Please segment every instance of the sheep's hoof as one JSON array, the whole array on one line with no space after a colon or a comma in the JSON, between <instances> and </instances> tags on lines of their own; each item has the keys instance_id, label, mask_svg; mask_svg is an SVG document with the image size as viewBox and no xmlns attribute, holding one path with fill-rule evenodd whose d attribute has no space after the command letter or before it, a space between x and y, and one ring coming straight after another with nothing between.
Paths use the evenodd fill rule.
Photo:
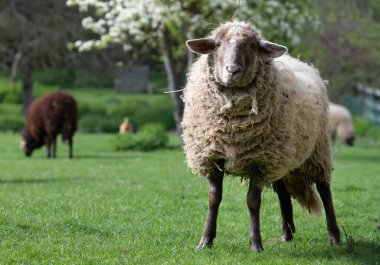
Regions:
<instances>
[{"instance_id":1,"label":"sheep's hoof","mask_svg":"<svg viewBox=\"0 0 380 265\"><path fill-rule=\"evenodd\" d=\"M329 231L328 234L329 241L333 244L336 244L337 245L341 243L340 238L340 232L338 228L336 231Z\"/></svg>"},{"instance_id":2,"label":"sheep's hoof","mask_svg":"<svg viewBox=\"0 0 380 265\"><path fill-rule=\"evenodd\" d=\"M294 237L293 236L294 232L295 234L295 226L292 220L291 222L287 222L287 224L284 228L283 226L281 240L283 242L289 241L292 241Z\"/></svg>"},{"instance_id":3,"label":"sheep's hoof","mask_svg":"<svg viewBox=\"0 0 380 265\"><path fill-rule=\"evenodd\" d=\"M283 232L282 236L281 237L281 241L284 242L291 241L293 240L293 236L292 232Z\"/></svg>"},{"instance_id":4,"label":"sheep's hoof","mask_svg":"<svg viewBox=\"0 0 380 265\"><path fill-rule=\"evenodd\" d=\"M255 241L250 239L250 247L253 252L260 252L264 251L261 240L255 242Z\"/></svg>"},{"instance_id":5,"label":"sheep's hoof","mask_svg":"<svg viewBox=\"0 0 380 265\"><path fill-rule=\"evenodd\" d=\"M198 250L201 250L207 248L211 248L213 243L213 239L208 238L206 237L202 237L202 238L199 243L197 247Z\"/></svg>"},{"instance_id":6,"label":"sheep's hoof","mask_svg":"<svg viewBox=\"0 0 380 265\"><path fill-rule=\"evenodd\" d=\"M251 244L251 248L252 252L258 253L259 252L263 252L264 250L262 245L260 244Z\"/></svg>"}]
</instances>

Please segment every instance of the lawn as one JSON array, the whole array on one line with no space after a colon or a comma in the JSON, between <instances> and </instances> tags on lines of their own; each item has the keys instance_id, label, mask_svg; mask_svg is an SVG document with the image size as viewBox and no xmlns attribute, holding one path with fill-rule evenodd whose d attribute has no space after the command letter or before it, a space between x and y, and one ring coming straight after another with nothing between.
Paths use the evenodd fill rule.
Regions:
<instances>
[{"instance_id":1,"label":"lawn","mask_svg":"<svg viewBox=\"0 0 380 265\"><path fill-rule=\"evenodd\" d=\"M58 143L58 158L54 160L45 160L45 149L39 150L30 158L26 158L18 148L20 137L16 135L2 133L0 140L0 264L380 264L380 231L375 228L380 219L380 142L359 139L356 146L351 148L337 144L335 148L335 167L332 187L338 223L347 232L342 234L343 243L339 246L332 246L327 241L324 216L318 217L310 216L294 202L296 230L294 242L280 243L281 223L276 193L267 188L262 196L261 227L265 251L259 254L251 253L249 249L248 213L245 201L247 185L236 178L226 178L224 184L224 195L218 222L218 234L212 249L197 251L196 246L201 235L207 210L208 183L204 178L194 175L188 170L177 137L171 137L171 148L152 152L112 152L110 146L112 135L98 134L78 134L74 141L74 160L67 160L67 146Z\"/></svg>"}]
</instances>

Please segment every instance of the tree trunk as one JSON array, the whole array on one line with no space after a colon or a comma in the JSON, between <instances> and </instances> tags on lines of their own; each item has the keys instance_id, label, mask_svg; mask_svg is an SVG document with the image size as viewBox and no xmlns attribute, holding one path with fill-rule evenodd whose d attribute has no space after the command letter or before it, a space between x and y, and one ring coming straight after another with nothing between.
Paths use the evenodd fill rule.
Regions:
<instances>
[{"instance_id":1,"label":"tree trunk","mask_svg":"<svg viewBox=\"0 0 380 265\"><path fill-rule=\"evenodd\" d=\"M33 84L32 77L32 73L33 69L32 68L32 64L30 55L26 54L24 55L22 62L22 80L23 90L22 95L23 105L23 109L22 107L23 114L26 114L26 112L32 100Z\"/></svg>"},{"instance_id":2,"label":"tree trunk","mask_svg":"<svg viewBox=\"0 0 380 265\"><path fill-rule=\"evenodd\" d=\"M179 135L182 132L180 124L182 120L183 116L184 105L183 101L181 97L182 93L181 89L183 85L184 75L185 77L186 61L186 56L174 60L171 48L171 43L170 34L166 28L162 31L161 40L161 46L162 52L164 56L164 63L166 72L168 77L168 81L170 94L173 100L174 106L174 117L176 124L176 130Z\"/></svg>"},{"instance_id":3,"label":"tree trunk","mask_svg":"<svg viewBox=\"0 0 380 265\"><path fill-rule=\"evenodd\" d=\"M11 73L11 79L13 87L14 90L16 87L17 76L18 68L20 62L22 58L22 54L21 51L18 51L15 56L12 64Z\"/></svg>"}]
</instances>

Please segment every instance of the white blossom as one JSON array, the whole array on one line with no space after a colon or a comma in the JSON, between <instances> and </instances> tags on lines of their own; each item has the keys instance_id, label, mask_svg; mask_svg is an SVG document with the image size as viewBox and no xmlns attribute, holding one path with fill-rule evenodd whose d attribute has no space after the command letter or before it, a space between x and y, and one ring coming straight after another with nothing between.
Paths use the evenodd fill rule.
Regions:
<instances>
[{"instance_id":1,"label":"white blossom","mask_svg":"<svg viewBox=\"0 0 380 265\"><path fill-rule=\"evenodd\" d=\"M158 32L169 23L180 29L184 22L189 24L188 30L195 32L202 32L210 28L208 22L211 20L214 25L228 19L232 19L234 14L230 12L234 9L238 19L251 21L254 25L263 30L268 37L277 34L287 37L290 43L295 44L300 43L300 38L297 32L304 24L312 22L312 26L317 26L319 22L306 11L300 12L296 5L290 1L285 2L277 0L256 0L255 5L261 8L252 9L246 0L200 0L200 4L201 12L197 14L191 14L187 11L182 9L181 5L181 1L175 0L172 1L162 0L67 0L67 5L72 6L78 6L79 10L84 12L88 12L91 6L96 12L89 17L83 18L82 23L83 27L96 33L100 36L97 40L82 42L78 41L74 44L80 50L85 50L98 47L104 47L111 42L115 42L122 43L126 49L132 49L131 40L142 42L148 41L153 37L158 36ZM293 17L292 23L288 22L288 17ZM210 18L205 16L211 13L213 18ZM241 2L238 10L237 6L237 2ZM259 14L257 10L265 11ZM187 1L182 1L185 6Z\"/></svg>"}]
</instances>

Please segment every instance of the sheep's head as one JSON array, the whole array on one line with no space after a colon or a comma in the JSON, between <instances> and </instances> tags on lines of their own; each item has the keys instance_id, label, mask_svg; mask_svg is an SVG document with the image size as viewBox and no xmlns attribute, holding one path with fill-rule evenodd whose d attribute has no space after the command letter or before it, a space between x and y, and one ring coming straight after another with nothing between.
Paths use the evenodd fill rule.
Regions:
<instances>
[{"instance_id":1,"label":"sheep's head","mask_svg":"<svg viewBox=\"0 0 380 265\"><path fill-rule=\"evenodd\" d=\"M41 147L44 143L41 139L35 139L29 132L26 128L27 127L24 127L22 133L23 139L22 143L20 147L22 148L26 156L31 156L34 150Z\"/></svg>"},{"instance_id":2,"label":"sheep's head","mask_svg":"<svg viewBox=\"0 0 380 265\"><path fill-rule=\"evenodd\" d=\"M246 23L240 22L227 22L213 31L211 37L199 39L188 40L186 43L189 49L200 54L208 54L210 64L213 69L213 73L216 81L222 85L228 87L242 87L248 85L254 78L260 66L266 60L278 57L287 52L287 47L267 41L261 38L259 32Z\"/></svg>"}]
</instances>

